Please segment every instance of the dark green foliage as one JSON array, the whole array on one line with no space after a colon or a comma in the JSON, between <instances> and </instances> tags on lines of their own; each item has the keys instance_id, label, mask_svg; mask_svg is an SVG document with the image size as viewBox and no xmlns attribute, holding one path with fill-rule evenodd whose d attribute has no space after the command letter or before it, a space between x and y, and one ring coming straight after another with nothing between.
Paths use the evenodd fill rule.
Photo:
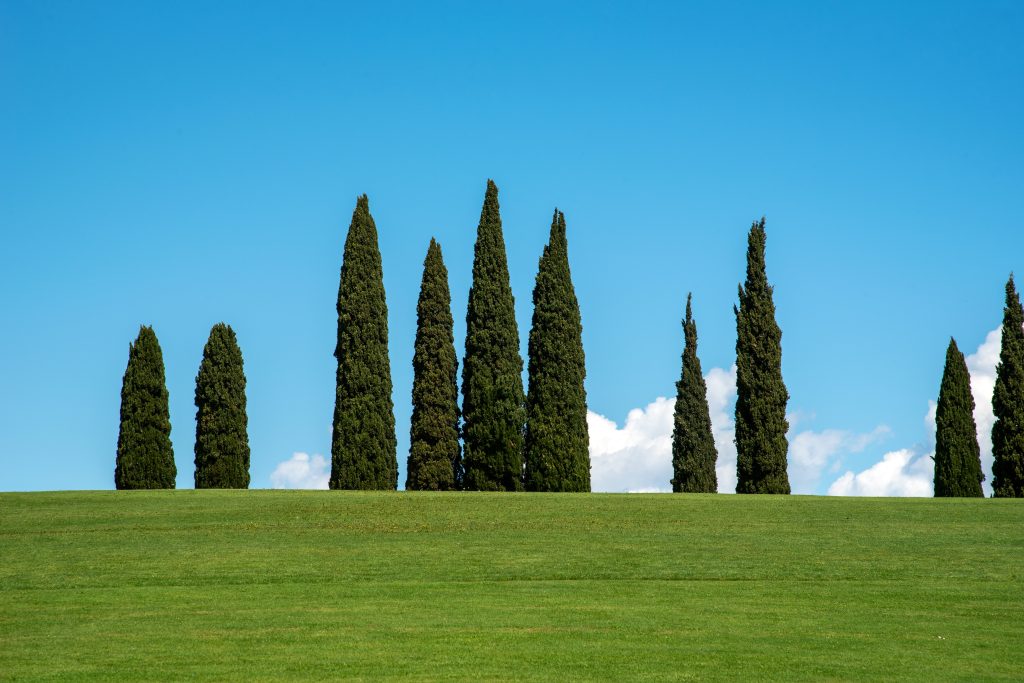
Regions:
<instances>
[{"instance_id":1,"label":"dark green foliage","mask_svg":"<svg viewBox=\"0 0 1024 683\"><path fill-rule=\"evenodd\" d=\"M1011 274L1006 286L1006 300L1002 328L1001 348L993 398L993 409L995 420L992 431L993 463L993 492L995 497L1024 497L1024 328L1024 312Z\"/></svg>"},{"instance_id":2,"label":"dark green foliage","mask_svg":"<svg viewBox=\"0 0 1024 683\"><path fill-rule=\"evenodd\" d=\"M734 309L737 321L737 400L735 410L735 440L737 448L737 493L789 494L790 490L787 469L787 438L788 422L785 414L788 395L781 373L781 331L775 320L775 308L772 297L773 291L767 280L765 260L765 222L763 218L751 226L748 238L746 283L739 288L739 307Z\"/></svg>"},{"instance_id":3,"label":"dark green foliage","mask_svg":"<svg viewBox=\"0 0 1024 683\"><path fill-rule=\"evenodd\" d=\"M457 360L454 343L448 276L439 244L432 238L426 255L417 309L417 327L413 362L414 376L412 394L413 406L410 435L410 447L405 488L409 490L449 490L458 489L462 474L457 377Z\"/></svg>"},{"instance_id":4,"label":"dark green foliage","mask_svg":"<svg viewBox=\"0 0 1024 683\"><path fill-rule=\"evenodd\" d=\"M464 463L463 487L468 490L522 490L524 429L526 423L518 330L509 278L498 200L498 188L488 179L475 245L472 286L470 290L467 314L466 349L462 372Z\"/></svg>"},{"instance_id":5,"label":"dark green foliage","mask_svg":"<svg viewBox=\"0 0 1024 683\"><path fill-rule=\"evenodd\" d=\"M390 366L388 352L388 321L381 261L375 224L369 210L367 195L358 198L345 244L338 298L338 337L335 355L338 363L336 379L336 403L333 422L331 489L395 489L397 485L397 460Z\"/></svg>"},{"instance_id":6,"label":"dark green foliage","mask_svg":"<svg viewBox=\"0 0 1024 683\"><path fill-rule=\"evenodd\" d=\"M556 209L551 228L550 237L541 257L533 295L534 310L529 341L529 391L527 397L527 426L525 438L525 489L532 491L590 491L590 469L585 380L585 364L580 313L570 273L564 214Z\"/></svg>"},{"instance_id":7,"label":"dark green foliage","mask_svg":"<svg viewBox=\"0 0 1024 683\"><path fill-rule=\"evenodd\" d=\"M964 356L959 350L955 341L951 338L947 352L936 412L936 436L934 480L934 496L939 497L983 497L981 482L985 479L981 471L980 452L973 413L975 405L970 386L970 377Z\"/></svg>"},{"instance_id":8,"label":"dark green foliage","mask_svg":"<svg viewBox=\"0 0 1024 683\"><path fill-rule=\"evenodd\" d=\"M250 454L247 431L246 386L242 355L233 329L223 322L213 326L203 352L203 356L196 380L195 399L196 408L195 473L195 488L248 488L250 480L249 470Z\"/></svg>"},{"instance_id":9,"label":"dark green foliage","mask_svg":"<svg viewBox=\"0 0 1024 683\"><path fill-rule=\"evenodd\" d=\"M176 468L170 436L171 427L162 351L153 329L149 326L141 326L136 341L129 346L129 358L122 385L119 432L115 472L115 485L117 489L148 489L175 488Z\"/></svg>"},{"instance_id":10,"label":"dark green foliage","mask_svg":"<svg viewBox=\"0 0 1024 683\"><path fill-rule=\"evenodd\" d=\"M707 400L707 390L697 352L697 328L692 316L692 294L688 294L685 317L683 324L685 340L680 381L676 382L677 393L674 415L673 444L673 473L672 486L674 492L695 493L717 493L717 477L715 467L717 456Z\"/></svg>"}]
</instances>

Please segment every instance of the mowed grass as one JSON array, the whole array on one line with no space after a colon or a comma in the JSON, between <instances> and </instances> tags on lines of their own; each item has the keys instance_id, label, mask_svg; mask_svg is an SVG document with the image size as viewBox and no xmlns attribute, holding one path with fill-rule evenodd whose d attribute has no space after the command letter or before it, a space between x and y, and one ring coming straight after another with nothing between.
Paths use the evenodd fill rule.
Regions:
<instances>
[{"instance_id":1,"label":"mowed grass","mask_svg":"<svg viewBox=\"0 0 1024 683\"><path fill-rule=\"evenodd\" d=\"M0 678L20 680L342 679L437 680L1019 680L1024 678L1024 501L684 495L463 494L184 490L180 491L0 494Z\"/></svg>"}]
</instances>

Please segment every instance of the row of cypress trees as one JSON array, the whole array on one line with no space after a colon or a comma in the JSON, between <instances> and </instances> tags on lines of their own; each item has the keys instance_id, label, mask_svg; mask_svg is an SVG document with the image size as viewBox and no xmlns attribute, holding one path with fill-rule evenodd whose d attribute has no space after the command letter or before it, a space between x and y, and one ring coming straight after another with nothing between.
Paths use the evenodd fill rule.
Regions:
<instances>
[{"instance_id":1,"label":"row of cypress trees","mask_svg":"<svg viewBox=\"0 0 1024 683\"><path fill-rule=\"evenodd\" d=\"M448 275L439 244L432 238L426 255L417 308L412 415L406 485L409 490L590 491L590 471L582 326L570 272L564 214L555 209L548 243L541 256L533 296L534 309L529 340L528 393L521 384L522 366L496 186L488 181L477 234L467 317L466 349L462 371L462 407L458 402L458 360L455 352ZM337 368L330 487L337 489L396 489L398 476L383 274L375 224L365 195L358 198L345 244L338 298ZM748 234L746 279L738 291L735 430L738 493L790 493L787 469L787 391L781 374L781 335L765 264L765 218L753 223ZM212 328L196 383L196 488L248 488L249 453L242 358L233 329L221 322ZM144 325L131 347L123 384L115 482L117 488L174 488L175 473L162 354L153 328ZM993 402L993 491L997 497L1024 497L1024 313L1011 275L1006 287L1002 342ZM697 328L688 294L683 325L685 343L674 413L671 486L674 492L716 492L716 454L705 385L697 350ZM936 413L935 496L982 496L982 474L973 412L974 404L965 357L950 339Z\"/></svg>"},{"instance_id":2,"label":"row of cypress trees","mask_svg":"<svg viewBox=\"0 0 1024 683\"><path fill-rule=\"evenodd\" d=\"M586 421L585 368L579 307L571 280L564 214L555 209L549 240L541 256L533 295L534 311L529 341L529 391L524 393L518 331L502 229L497 185L488 181L478 226L467 314L466 348L462 370L462 406L458 402L458 362L455 350L448 276L440 245L432 238L425 259L418 303L409 453L405 488L411 490L590 491L589 440ZM337 307L338 317L337 370L330 487L337 489L394 489L397 485L397 461L387 337L387 311L376 228L365 195L358 199L345 244Z\"/></svg>"},{"instance_id":3,"label":"row of cypress trees","mask_svg":"<svg viewBox=\"0 0 1024 683\"><path fill-rule=\"evenodd\" d=\"M993 496L998 497L1024 497L1024 312L1011 274L1006 285L1000 356L992 401L995 420L991 433L993 457ZM955 339L950 338L936 411L936 435L934 481L934 494L938 497L983 497L982 483L986 477L982 471L976 425L973 414L975 405L970 385L970 377L964 354L958 349Z\"/></svg>"},{"instance_id":4,"label":"row of cypress trees","mask_svg":"<svg viewBox=\"0 0 1024 683\"><path fill-rule=\"evenodd\" d=\"M242 355L234 331L225 323L218 323L211 329L196 380L195 488L247 488L250 480L245 385ZM129 359L122 383L120 421L115 470L115 485L117 489L175 488L176 467L170 437L171 427L162 351L152 326L141 326L137 339L129 346Z\"/></svg>"}]
</instances>

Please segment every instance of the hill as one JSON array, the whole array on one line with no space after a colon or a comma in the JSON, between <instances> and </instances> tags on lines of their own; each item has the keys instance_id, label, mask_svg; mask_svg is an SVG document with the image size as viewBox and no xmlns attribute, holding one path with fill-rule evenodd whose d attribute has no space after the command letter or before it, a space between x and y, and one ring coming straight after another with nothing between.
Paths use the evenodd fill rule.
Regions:
<instances>
[{"instance_id":1,"label":"hill","mask_svg":"<svg viewBox=\"0 0 1024 683\"><path fill-rule=\"evenodd\" d=\"M1013 500L856 499L704 495L458 494L184 490L166 491L0 494L0 679L149 680L211 679L576 680L947 680L1020 679L1024 634L1024 506Z\"/></svg>"}]
</instances>

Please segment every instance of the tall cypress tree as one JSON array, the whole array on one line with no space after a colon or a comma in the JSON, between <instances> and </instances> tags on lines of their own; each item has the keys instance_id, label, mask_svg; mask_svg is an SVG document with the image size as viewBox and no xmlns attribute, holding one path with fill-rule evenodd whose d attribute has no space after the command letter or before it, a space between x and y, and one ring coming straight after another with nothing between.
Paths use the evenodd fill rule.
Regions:
<instances>
[{"instance_id":1,"label":"tall cypress tree","mask_svg":"<svg viewBox=\"0 0 1024 683\"><path fill-rule=\"evenodd\" d=\"M992 430L993 468L993 492L995 497L1024 497L1024 328L1024 312L1011 274L1006 286L1006 296L1002 328L1000 359L998 364L993 399L993 409L995 420Z\"/></svg>"},{"instance_id":2,"label":"tall cypress tree","mask_svg":"<svg viewBox=\"0 0 1024 683\"><path fill-rule=\"evenodd\" d=\"M525 439L525 489L532 491L590 491L590 467L585 386L585 363L580 312L570 273L564 214L555 209L549 240L541 256L533 296L534 309L529 340L529 391L527 395L527 425Z\"/></svg>"},{"instance_id":3,"label":"tall cypress tree","mask_svg":"<svg viewBox=\"0 0 1024 683\"><path fill-rule=\"evenodd\" d=\"M426 255L417 309L417 326L413 362L414 376L412 394L413 407L410 434L410 447L405 488L409 490L457 490L461 477L461 449L459 439L459 414L457 379L457 360L454 342L448 275L439 244L432 238Z\"/></svg>"},{"instance_id":4,"label":"tall cypress tree","mask_svg":"<svg viewBox=\"0 0 1024 683\"><path fill-rule=\"evenodd\" d=\"M195 488L248 488L250 481L249 469L250 451L247 432L246 385L242 356L235 333L230 326L220 322L211 329L196 380L195 399L196 408L195 473Z\"/></svg>"},{"instance_id":5,"label":"tall cypress tree","mask_svg":"<svg viewBox=\"0 0 1024 683\"><path fill-rule=\"evenodd\" d=\"M117 489L146 489L175 488L176 468L170 436L171 427L162 351L154 331L151 326L141 326L137 339L129 346L129 359L123 379L121 395L120 424L115 471L115 485Z\"/></svg>"},{"instance_id":6,"label":"tall cypress tree","mask_svg":"<svg viewBox=\"0 0 1024 683\"><path fill-rule=\"evenodd\" d=\"M376 227L365 194L358 198L344 247L337 306L338 318L336 401L333 423L331 489L395 489L397 485L397 454L388 345L387 310Z\"/></svg>"},{"instance_id":7,"label":"tall cypress tree","mask_svg":"<svg viewBox=\"0 0 1024 683\"><path fill-rule=\"evenodd\" d=\"M737 448L737 493L762 493L789 494L790 490L787 469L787 439L788 422L785 414L788 397L781 370L781 331L776 322L772 288L767 281L765 258L765 219L752 224L748 238L746 282L739 287L739 307L734 309L737 321L737 400L735 410L735 440Z\"/></svg>"},{"instance_id":8,"label":"tall cypress tree","mask_svg":"<svg viewBox=\"0 0 1024 683\"><path fill-rule=\"evenodd\" d=\"M674 475L672 482L673 492L698 493L717 493L717 477L715 467L717 456L708 406L706 385L697 353L697 327L692 315L692 294L688 294L683 324L685 341L682 363L681 379L676 383L677 393L674 415L673 444L673 467Z\"/></svg>"},{"instance_id":9,"label":"tall cypress tree","mask_svg":"<svg viewBox=\"0 0 1024 683\"><path fill-rule=\"evenodd\" d=\"M498 201L498 187L488 179L476 240L473 271L467 314L466 349L462 372L464 463L464 489L516 491L522 490L525 408L521 373L523 365L519 350L519 337L509 276Z\"/></svg>"},{"instance_id":10,"label":"tall cypress tree","mask_svg":"<svg viewBox=\"0 0 1024 683\"><path fill-rule=\"evenodd\" d=\"M983 497L981 482L985 479L981 470L979 445L973 413L975 405L970 386L970 377L964 356L957 347L955 340L951 338L947 352L936 412L936 445L934 459L934 496L939 497Z\"/></svg>"}]
</instances>

